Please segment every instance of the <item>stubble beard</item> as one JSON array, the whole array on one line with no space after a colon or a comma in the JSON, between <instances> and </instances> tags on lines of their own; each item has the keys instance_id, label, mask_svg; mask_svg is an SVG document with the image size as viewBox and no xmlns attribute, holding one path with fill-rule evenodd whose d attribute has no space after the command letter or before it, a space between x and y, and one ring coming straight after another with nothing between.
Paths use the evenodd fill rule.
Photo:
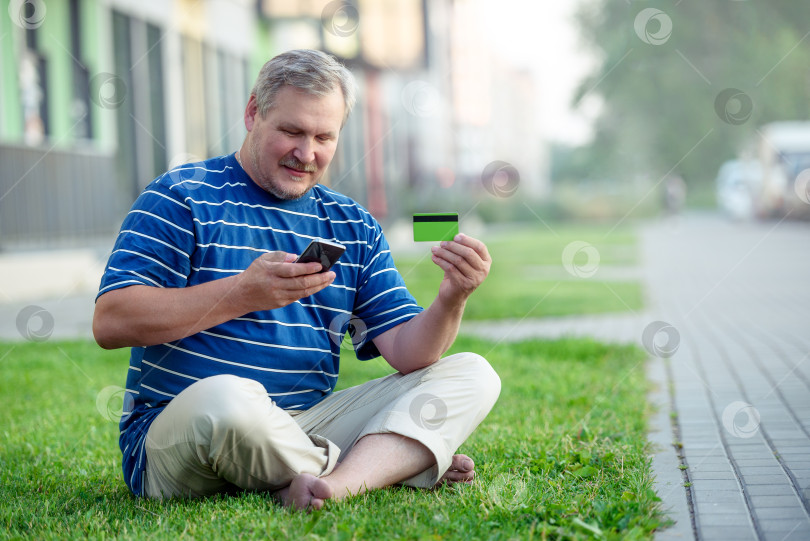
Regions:
<instances>
[{"instance_id":1,"label":"stubble beard","mask_svg":"<svg viewBox=\"0 0 810 541\"><path fill-rule=\"evenodd\" d=\"M258 147L254 141L251 141L250 148L250 157L252 168L260 178L255 180L260 187L272 195L281 200L290 201L300 199L310 190L311 186L302 192L298 190L285 189L281 185L272 175L263 175L259 166L259 156ZM313 174L317 174L317 166L314 164L304 164L291 156L286 156L279 161L279 165L284 165ZM295 181L303 184L306 180L302 180Z\"/></svg>"}]
</instances>

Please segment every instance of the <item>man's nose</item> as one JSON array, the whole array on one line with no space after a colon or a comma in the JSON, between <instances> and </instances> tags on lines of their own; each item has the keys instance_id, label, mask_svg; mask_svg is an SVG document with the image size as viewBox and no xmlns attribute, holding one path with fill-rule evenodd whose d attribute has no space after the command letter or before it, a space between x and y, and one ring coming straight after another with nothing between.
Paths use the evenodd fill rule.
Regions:
<instances>
[{"instance_id":1,"label":"man's nose","mask_svg":"<svg viewBox=\"0 0 810 541\"><path fill-rule=\"evenodd\" d=\"M301 137L297 144L293 154L296 159L305 164L308 164L313 162L315 158L315 147L312 140L307 137Z\"/></svg>"}]
</instances>

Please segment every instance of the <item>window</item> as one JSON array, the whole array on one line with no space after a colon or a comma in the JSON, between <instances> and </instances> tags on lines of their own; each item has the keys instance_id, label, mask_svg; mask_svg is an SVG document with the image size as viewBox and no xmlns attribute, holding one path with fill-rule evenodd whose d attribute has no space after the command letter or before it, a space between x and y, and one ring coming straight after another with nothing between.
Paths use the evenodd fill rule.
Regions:
<instances>
[{"instance_id":1,"label":"window","mask_svg":"<svg viewBox=\"0 0 810 541\"><path fill-rule=\"evenodd\" d=\"M79 0L69 0L69 9L70 52L72 69L73 92L70 109L70 123L75 126L74 131L75 137L79 139L92 139L92 109L90 105L90 76L88 68L82 61L83 57L81 45L81 39L82 33Z\"/></svg>"},{"instance_id":2,"label":"window","mask_svg":"<svg viewBox=\"0 0 810 541\"><path fill-rule=\"evenodd\" d=\"M26 47L20 60L19 72L21 101L23 112L24 126L23 130L26 143L34 145L40 144L50 133L48 110L48 93L47 60L38 48L38 28L29 28L24 30Z\"/></svg>"}]
</instances>

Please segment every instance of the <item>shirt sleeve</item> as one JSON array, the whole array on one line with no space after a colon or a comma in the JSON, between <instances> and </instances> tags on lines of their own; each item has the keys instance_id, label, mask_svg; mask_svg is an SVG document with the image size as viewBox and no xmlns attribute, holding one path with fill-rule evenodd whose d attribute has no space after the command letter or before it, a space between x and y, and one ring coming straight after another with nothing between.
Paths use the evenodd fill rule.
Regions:
<instances>
[{"instance_id":1,"label":"shirt sleeve","mask_svg":"<svg viewBox=\"0 0 810 541\"><path fill-rule=\"evenodd\" d=\"M381 355L372 340L389 329L406 322L424 310L408 290L402 277L395 265L387 242L378 223L369 242L371 248L360 276L360 285L356 296L352 324L355 328L355 335L362 334L363 338L355 347L358 359L365 361Z\"/></svg>"},{"instance_id":2,"label":"shirt sleeve","mask_svg":"<svg viewBox=\"0 0 810 541\"><path fill-rule=\"evenodd\" d=\"M97 297L111 290L138 284L163 288L177 288L186 286L191 272L191 255L196 245L193 223L190 207L181 200L178 194L162 185L159 179L151 183L137 199L125 218L104 272Z\"/></svg>"}]
</instances>

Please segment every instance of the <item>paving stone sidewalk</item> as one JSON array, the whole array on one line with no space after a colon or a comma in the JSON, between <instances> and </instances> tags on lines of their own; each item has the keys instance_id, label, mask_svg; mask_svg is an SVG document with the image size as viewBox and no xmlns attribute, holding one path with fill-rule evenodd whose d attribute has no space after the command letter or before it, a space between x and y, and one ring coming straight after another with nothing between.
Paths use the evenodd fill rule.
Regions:
<instances>
[{"instance_id":1,"label":"paving stone sidewalk","mask_svg":"<svg viewBox=\"0 0 810 541\"><path fill-rule=\"evenodd\" d=\"M500 339L520 339L532 336L586 335L613 342L636 342L653 353L648 372L659 389L651 398L660 408L652 423L651 438L658 450L653 458L659 496L677 524L657 535L657 539L738 540L810 540L810 259L810 224L793 222L731 223L718 217L697 215L666 220L641 228L642 272L648 295L647 313L463 325L464 332Z\"/></svg>"},{"instance_id":2,"label":"paving stone sidewalk","mask_svg":"<svg viewBox=\"0 0 810 541\"><path fill-rule=\"evenodd\" d=\"M693 527L698 539L810 540L810 310L810 256L810 223L782 222L737 224L710 217L694 217L647 229L643 236L644 268L655 313L675 328L679 336L669 345L678 348L665 362L668 378L674 388L673 399L686 474L687 494L693 513Z\"/></svg>"}]
</instances>

